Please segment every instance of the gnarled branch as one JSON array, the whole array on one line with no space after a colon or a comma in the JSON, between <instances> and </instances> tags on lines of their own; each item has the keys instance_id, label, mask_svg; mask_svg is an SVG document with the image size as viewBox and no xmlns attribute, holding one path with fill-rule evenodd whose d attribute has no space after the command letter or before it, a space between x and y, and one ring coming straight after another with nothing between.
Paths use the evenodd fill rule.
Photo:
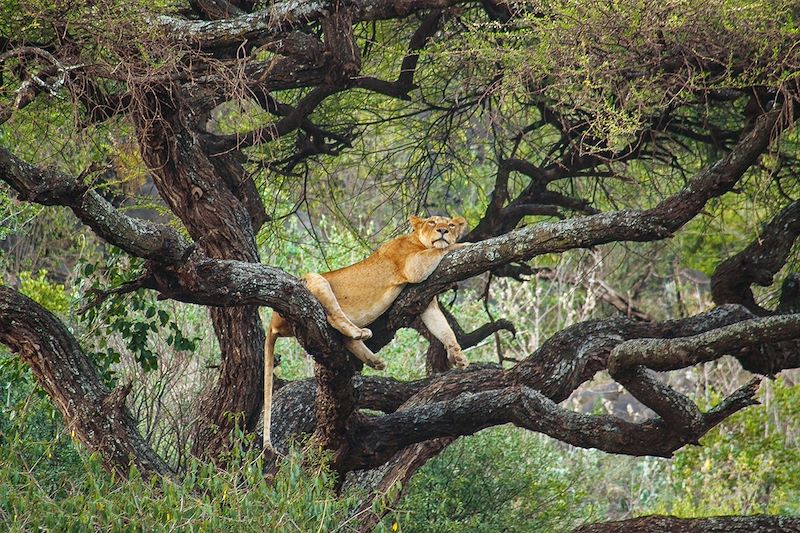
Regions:
<instances>
[{"instance_id":1,"label":"gnarled branch","mask_svg":"<svg viewBox=\"0 0 800 533\"><path fill-rule=\"evenodd\" d=\"M23 361L30 366L37 381L52 399L64 418L65 424L73 436L102 457L105 466L125 478L133 465L144 475L168 475L172 473L170 468L150 447L138 432L136 423L125 405L125 398L130 389L129 385L110 392L103 384L95 367L60 320L36 303L10 288L0 286L0 341L18 354Z\"/></svg>"}]
</instances>

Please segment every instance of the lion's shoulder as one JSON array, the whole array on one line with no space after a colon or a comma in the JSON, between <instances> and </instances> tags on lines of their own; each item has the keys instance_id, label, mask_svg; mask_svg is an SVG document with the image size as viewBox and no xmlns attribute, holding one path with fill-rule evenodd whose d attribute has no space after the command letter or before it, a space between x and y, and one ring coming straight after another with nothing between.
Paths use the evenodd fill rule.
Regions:
<instances>
[{"instance_id":1,"label":"lion's shoulder","mask_svg":"<svg viewBox=\"0 0 800 533\"><path fill-rule=\"evenodd\" d=\"M390 261L396 263L404 263L411 256L425 249L415 234L407 234L391 240L383 244L371 257L374 257L376 261Z\"/></svg>"}]
</instances>

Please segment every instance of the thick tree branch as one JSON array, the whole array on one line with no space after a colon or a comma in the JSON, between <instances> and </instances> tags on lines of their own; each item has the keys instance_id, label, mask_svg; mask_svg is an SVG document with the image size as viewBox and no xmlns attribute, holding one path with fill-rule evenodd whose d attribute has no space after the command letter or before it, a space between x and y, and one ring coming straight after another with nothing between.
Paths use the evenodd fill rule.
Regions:
<instances>
[{"instance_id":1,"label":"thick tree branch","mask_svg":"<svg viewBox=\"0 0 800 533\"><path fill-rule=\"evenodd\" d=\"M398 450L410 444L436 438L471 434L486 427L508 423L545 434L578 447L595 448L614 453L670 457L674 451L689 443L694 442L726 417L754 403L755 387L749 383L747 388L733 396L726 404L722 413L703 415L698 425L690 428L670 426L660 419L652 419L639 424L630 423L612 416L589 416L562 409L539 391L522 386L475 393L464 393L449 401L428 403L420 406L373 418L361 417L351 433L358 436L357 441L351 443L351 463L345 463L345 469L366 468L382 464Z\"/></svg>"},{"instance_id":2,"label":"thick tree branch","mask_svg":"<svg viewBox=\"0 0 800 533\"><path fill-rule=\"evenodd\" d=\"M178 263L190 250L190 245L177 231L169 226L127 216L117 210L98 193L77 179L54 170L40 169L23 161L4 148L0 146L0 179L17 192L21 200L50 206L55 205L69 207L82 222L88 226L101 238L135 256L163 263Z\"/></svg>"},{"instance_id":3,"label":"thick tree branch","mask_svg":"<svg viewBox=\"0 0 800 533\"><path fill-rule=\"evenodd\" d=\"M794 517L774 516L721 516L705 518L679 518L671 516L647 516L614 522L598 523L577 528L572 533L793 533L800 532L800 519Z\"/></svg>"},{"instance_id":4,"label":"thick tree branch","mask_svg":"<svg viewBox=\"0 0 800 533\"><path fill-rule=\"evenodd\" d=\"M750 285L768 286L772 284L774 275L782 268L800 231L800 202L795 201L788 206L766 225L755 240L743 250L718 265L711 279L711 289L714 302L718 305L733 303L744 305L756 314L765 315L772 313L756 304Z\"/></svg>"},{"instance_id":5,"label":"thick tree branch","mask_svg":"<svg viewBox=\"0 0 800 533\"><path fill-rule=\"evenodd\" d=\"M197 245L198 256L237 260L245 263L259 261L255 232L263 219L263 206L251 178L245 171L239 153L209 154L197 132L198 106L203 104L208 95L203 89L193 92L173 86L163 88L148 95L150 106L139 107L131 117L135 125L142 159L152 172L153 180L161 196L175 215L179 217ZM210 307L209 312L220 347L221 360L218 380L213 390L204 400L194 432L193 453L200 456L215 457L228 446L235 426L239 424L248 432L255 428L262 410L263 368L263 329L257 308L252 305L234 308ZM148 266L159 267L151 261Z\"/></svg>"},{"instance_id":6,"label":"thick tree branch","mask_svg":"<svg viewBox=\"0 0 800 533\"><path fill-rule=\"evenodd\" d=\"M608 364L609 372L614 375L637 365L642 365L654 370L664 371L677 369L703 362L714 360L726 354L736 355L745 349L783 341L795 340L800 337L800 314L789 314L743 321L696 335L668 340L654 339L639 339L627 341L614 348ZM800 351L793 361L789 361L790 365L800 365Z\"/></svg>"},{"instance_id":7,"label":"thick tree branch","mask_svg":"<svg viewBox=\"0 0 800 533\"><path fill-rule=\"evenodd\" d=\"M543 223L515 230L507 234L452 252L445 257L436 272L425 282L407 287L385 316L386 323L378 324L372 346L385 344L391 336L378 330L382 327L391 332L410 323L436 294L444 291L453 283L508 263L529 259L537 255L617 241L650 241L668 237L699 212L707 200L728 191L767 146L780 111L774 110L762 116L750 133L744 137L729 155L701 173L684 189L652 209L641 211L621 211L571 219L554 223ZM178 272L170 279L152 286L166 296L185 301L223 305L241 305L247 303L271 306L283 312L288 309L285 293L279 299L259 294L266 276L276 276L273 281L283 288L293 285L282 272L266 267L233 261L216 262L202 261L192 266L192 270L182 274ZM322 322L314 329L323 331Z\"/></svg>"},{"instance_id":8,"label":"thick tree branch","mask_svg":"<svg viewBox=\"0 0 800 533\"><path fill-rule=\"evenodd\" d=\"M406 445L436 437L452 437L473 432L489 425L510 422L568 440L577 445L596 446L621 453L634 453L636 439L645 439L637 454L667 454L683 444L694 442L708 430L733 412L751 403L755 382L751 383L705 414L688 407L681 397L676 404L692 416L687 417L672 409L661 409L660 405L648 402L663 414L661 420L638 425L616 420L612 417L597 419L558 410L555 405L601 369L607 368L610 354L627 339L658 338L661 343L669 344L671 338L691 336L708 331L715 332L726 326L753 317L745 308L729 306L687 319L654 324L619 318L585 322L566 329L551 338L536 352L512 369L504 370L496 366L471 365L467 370L447 372L418 382L402 383L387 379L361 378L359 407L394 412L390 415L355 420L348 430L354 457L361 457L358 441L370 447L370 464L355 463L361 459L351 459L342 468L367 468L378 464ZM287 398L278 400L296 416L302 404L308 405L308 395L291 394L291 385L280 390ZM593 430L608 424L632 438L630 442L615 440L606 434L581 435L580 428ZM291 416L292 424L300 423L299 429L308 433L314 425L313 419ZM374 387L390 391L388 403L369 391ZM510 405L529 397L529 407L519 408ZM549 422L537 427L533 421L543 417ZM371 432L371 442L364 441L365 432ZM677 424L685 418L691 419L692 424ZM436 418L422 428L427 417ZM553 404L539 401L537 394ZM527 391L536 391L532 401ZM476 400L471 396L487 393ZM655 386L650 380L643 385ZM472 416L465 415L474 407ZM386 433L387 426L395 428Z\"/></svg>"},{"instance_id":9,"label":"thick tree branch","mask_svg":"<svg viewBox=\"0 0 800 533\"><path fill-rule=\"evenodd\" d=\"M110 391L101 383L97 370L59 319L30 299L7 287L0 287L0 341L18 354L23 361L30 366L38 383L48 394L64 417L66 427L76 439L101 456L106 467L125 478L133 465L145 476L171 474L170 468L157 456L138 432L136 424L125 405L125 397L130 390L129 386Z\"/></svg>"},{"instance_id":10,"label":"thick tree branch","mask_svg":"<svg viewBox=\"0 0 800 533\"><path fill-rule=\"evenodd\" d=\"M297 27L321 20L330 14L333 7L337 2L329 0L298 1L294 0L284 0L272 4L261 11L223 20L211 21L192 21L170 16L160 16L157 21L171 37L177 40L185 40L207 46L226 46L247 40L268 38L286 33ZM340 3L353 13L353 22L359 22L403 18L414 12L430 9L442 9L466 1L462 0L345 0Z\"/></svg>"},{"instance_id":11,"label":"thick tree branch","mask_svg":"<svg viewBox=\"0 0 800 533\"><path fill-rule=\"evenodd\" d=\"M698 213L709 198L720 195L731 188L767 145L779 112L775 110L763 116L727 157L700 174L682 191L648 211L623 211L528 227L449 254L432 277L425 283L405 289L389 315L399 309L407 316L413 316L434 296L453 282L510 262L528 259L536 255L620 240L652 240L666 237ZM277 309L296 324L298 337L322 365L342 358L348 360L338 339L330 329L318 303L299 282L278 270L249 262L230 260L209 260L197 258L183 268L161 270L153 275L148 286L176 299L209 305L268 305ZM186 219L191 231L203 238L207 245L220 239L217 235L212 242L207 234L216 230L212 219L199 218L202 208ZM165 174L176 172L175 164L188 150L171 157L157 155L152 166ZM196 210L211 198L217 187L196 178L205 176L202 172L192 178L193 187L202 186ZM346 409L335 415L339 430L349 414ZM177 172L168 187L175 187L183 181ZM147 136L143 142L144 146L161 146ZM223 216L215 203L215 217ZM178 136L178 146L186 140ZM182 212L182 206L175 206L176 212ZM217 255L213 246L207 252ZM343 400L342 405L355 404Z\"/></svg>"}]
</instances>

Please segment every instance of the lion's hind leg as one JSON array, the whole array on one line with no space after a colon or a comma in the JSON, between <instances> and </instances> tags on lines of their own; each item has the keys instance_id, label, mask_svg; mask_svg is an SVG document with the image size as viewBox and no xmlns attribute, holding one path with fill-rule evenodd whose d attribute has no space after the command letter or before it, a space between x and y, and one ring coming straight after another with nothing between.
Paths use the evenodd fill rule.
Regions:
<instances>
[{"instance_id":1,"label":"lion's hind leg","mask_svg":"<svg viewBox=\"0 0 800 533\"><path fill-rule=\"evenodd\" d=\"M317 273L310 273L303 276L309 290L320 302L325 310L328 321L334 328L350 339L361 340L371 339L372 333L368 328L361 328L354 324L344 313L329 283L324 277Z\"/></svg>"},{"instance_id":2,"label":"lion's hind leg","mask_svg":"<svg viewBox=\"0 0 800 533\"><path fill-rule=\"evenodd\" d=\"M346 339L344 343L348 350L352 353L365 364L377 370L384 370L386 366L385 362L379 358L360 340L350 339Z\"/></svg>"}]
</instances>

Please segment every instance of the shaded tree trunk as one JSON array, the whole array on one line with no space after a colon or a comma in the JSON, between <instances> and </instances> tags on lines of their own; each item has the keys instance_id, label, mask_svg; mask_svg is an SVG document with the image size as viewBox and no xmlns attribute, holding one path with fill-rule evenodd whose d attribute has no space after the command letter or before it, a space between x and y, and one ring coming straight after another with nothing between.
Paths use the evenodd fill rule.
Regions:
<instances>
[{"instance_id":1,"label":"shaded tree trunk","mask_svg":"<svg viewBox=\"0 0 800 533\"><path fill-rule=\"evenodd\" d=\"M184 94L177 87L154 95L149 107L136 115L140 149L144 160L153 173L154 181L159 192L173 213L179 217L196 244L196 252L215 259L233 259L246 262L259 262L254 234L265 220L263 205L250 178L234 153L209 154L198 131L206 103L197 95ZM237 424L247 431L255 430L261 411L263 380L263 330L257 306L210 307L210 315L220 350L220 371L218 381L201 403L192 451L197 456L215 458L226 448L231 433ZM157 116L152 114L152 108L161 110Z\"/></svg>"}]
</instances>

